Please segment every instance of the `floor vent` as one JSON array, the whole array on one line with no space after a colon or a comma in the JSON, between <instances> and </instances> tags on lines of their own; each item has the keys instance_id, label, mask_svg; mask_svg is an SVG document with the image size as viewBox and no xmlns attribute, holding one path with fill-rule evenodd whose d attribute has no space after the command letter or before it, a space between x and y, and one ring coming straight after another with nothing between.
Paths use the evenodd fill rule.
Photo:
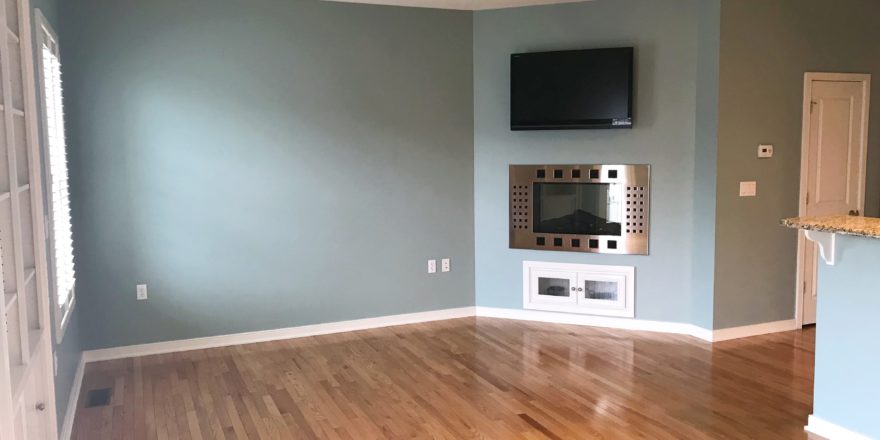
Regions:
<instances>
[{"instance_id":1,"label":"floor vent","mask_svg":"<svg viewBox=\"0 0 880 440\"><path fill-rule=\"evenodd\" d=\"M106 406L110 404L112 393L112 388L105 388L101 389L95 389L89 391L87 397L86 408L99 407Z\"/></svg>"}]
</instances>

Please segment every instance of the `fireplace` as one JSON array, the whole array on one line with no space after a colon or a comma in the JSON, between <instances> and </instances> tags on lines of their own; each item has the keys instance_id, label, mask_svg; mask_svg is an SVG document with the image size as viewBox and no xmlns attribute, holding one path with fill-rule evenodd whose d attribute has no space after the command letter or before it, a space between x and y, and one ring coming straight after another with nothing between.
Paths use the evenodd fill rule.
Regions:
<instances>
[{"instance_id":1,"label":"fireplace","mask_svg":"<svg viewBox=\"0 0 880 440\"><path fill-rule=\"evenodd\" d=\"M650 187L650 165L511 165L509 170L510 182L510 248L602 253L647 255L649 239Z\"/></svg>"}]
</instances>

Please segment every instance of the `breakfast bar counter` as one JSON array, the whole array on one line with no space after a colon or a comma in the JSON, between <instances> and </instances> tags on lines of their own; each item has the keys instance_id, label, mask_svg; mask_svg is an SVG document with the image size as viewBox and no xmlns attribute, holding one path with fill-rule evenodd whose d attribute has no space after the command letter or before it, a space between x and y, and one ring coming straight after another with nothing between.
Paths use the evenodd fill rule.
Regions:
<instances>
[{"instance_id":1,"label":"breakfast bar counter","mask_svg":"<svg viewBox=\"0 0 880 440\"><path fill-rule=\"evenodd\" d=\"M850 216L797 217L781 220L784 226L804 230L807 238L818 243L824 264L819 263L817 278L817 327L816 334L813 414L809 417L808 430L827 438L868 439L880 439L880 424L876 423L880 410L880 377L873 366L880 365L880 327L876 326L880 318L880 283L877 276L880 271L880 219Z\"/></svg>"}]
</instances>

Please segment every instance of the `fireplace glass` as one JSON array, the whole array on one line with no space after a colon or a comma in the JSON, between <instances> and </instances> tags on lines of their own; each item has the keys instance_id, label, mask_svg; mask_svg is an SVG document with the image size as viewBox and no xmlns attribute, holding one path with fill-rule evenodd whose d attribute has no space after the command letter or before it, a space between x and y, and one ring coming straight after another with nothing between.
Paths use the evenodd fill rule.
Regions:
<instances>
[{"instance_id":1,"label":"fireplace glass","mask_svg":"<svg viewBox=\"0 0 880 440\"><path fill-rule=\"evenodd\" d=\"M553 234L621 236L622 203L619 185L598 183L534 183L533 195L534 232Z\"/></svg>"}]
</instances>

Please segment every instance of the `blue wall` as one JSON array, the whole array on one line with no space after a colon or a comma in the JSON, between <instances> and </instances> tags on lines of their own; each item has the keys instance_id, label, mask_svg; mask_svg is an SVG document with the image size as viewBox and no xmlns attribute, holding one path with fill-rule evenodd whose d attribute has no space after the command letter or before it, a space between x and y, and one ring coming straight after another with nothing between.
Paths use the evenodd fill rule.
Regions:
<instances>
[{"instance_id":1,"label":"blue wall","mask_svg":"<svg viewBox=\"0 0 880 440\"><path fill-rule=\"evenodd\" d=\"M717 130L718 125L721 0L703 0L699 2L698 47L696 90L694 181L694 206L692 290L693 298L692 323L704 328L710 329L714 328L715 227L716 219Z\"/></svg>"},{"instance_id":2,"label":"blue wall","mask_svg":"<svg viewBox=\"0 0 880 440\"><path fill-rule=\"evenodd\" d=\"M711 298L708 305L697 303L692 270L695 244L695 150L698 74L712 76L712 48L700 50L697 37L713 30L700 30L699 21L707 17L717 23L718 17L701 9L700 1L602 0L581 3L477 12L474 17L475 156L475 219L476 305L517 309L522 309L521 261L530 260L636 266L636 317L642 319L711 324ZM543 163L643 163L652 165L651 256L619 256L516 250L508 249L508 164L538 164ZM509 131L509 54L518 52L635 45L637 54L637 86L635 126L634 130L515 132ZM698 69L700 53L707 57ZM711 290L698 292L711 297ZM702 89L711 91L711 82ZM711 103L711 96L700 98Z\"/></svg>"},{"instance_id":3,"label":"blue wall","mask_svg":"<svg viewBox=\"0 0 880 440\"><path fill-rule=\"evenodd\" d=\"M472 14L464 12L345 4L311 0L214 0L209 2L170 0L84 0L62 4L62 34L70 150L72 208L82 328L88 349L216 335L473 305L473 211ZM427 275L426 259L451 257L452 273ZM148 283L150 301L135 301L135 284Z\"/></svg>"},{"instance_id":4,"label":"blue wall","mask_svg":"<svg viewBox=\"0 0 880 440\"><path fill-rule=\"evenodd\" d=\"M875 275L880 263L880 240L857 237L838 236L837 266L829 266L819 262L816 348L816 360L814 390L814 416L872 438L880 438L880 426L876 423L880 409L880 380L876 366L880 364L880 343L878 343L876 322L880 313L880 290Z\"/></svg>"}]
</instances>

